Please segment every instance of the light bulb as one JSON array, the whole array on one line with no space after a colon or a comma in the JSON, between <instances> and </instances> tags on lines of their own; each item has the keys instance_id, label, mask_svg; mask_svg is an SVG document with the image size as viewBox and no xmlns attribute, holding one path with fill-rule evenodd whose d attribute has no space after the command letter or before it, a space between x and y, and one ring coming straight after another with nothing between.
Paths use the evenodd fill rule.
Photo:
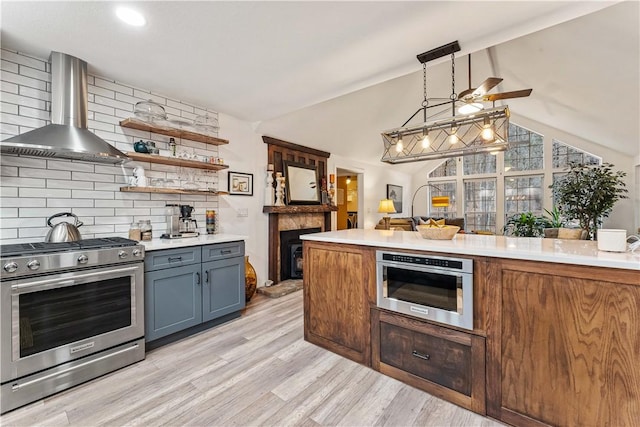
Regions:
<instances>
[{"instance_id":1,"label":"light bulb","mask_svg":"<svg viewBox=\"0 0 640 427\"><path fill-rule=\"evenodd\" d=\"M491 126L483 128L483 129L481 133L481 137L486 141L489 141L493 139L494 137L494 132Z\"/></svg>"},{"instance_id":2,"label":"light bulb","mask_svg":"<svg viewBox=\"0 0 640 427\"><path fill-rule=\"evenodd\" d=\"M422 148L428 148L430 145L430 141L429 135L430 134L426 133L422 141Z\"/></svg>"},{"instance_id":3,"label":"light bulb","mask_svg":"<svg viewBox=\"0 0 640 427\"><path fill-rule=\"evenodd\" d=\"M450 144L455 144L457 141L458 143L457 131L457 127L453 126L451 128L451 132L448 138Z\"/></svg>"},{"instance_id":4,"label":"light bulb","mask_svg":"<svg viewBox=\"0 0 640 427\"><path fill-rule=\"evenodd\" d=\"M403 141L401 136L400 136L396 144L396 152L400 153L401 152L403 151Z\"/></svg>"},{"instance_id":5,"label":"light bulb","mask_svg":"<svg viewBox=\"0 0 640 427\"><path fill-rule=\"evenodd\" d=\"M346 179L346 183L349 184L351 183L351 179L349 175Z\"/></svg>"}]
</instances>

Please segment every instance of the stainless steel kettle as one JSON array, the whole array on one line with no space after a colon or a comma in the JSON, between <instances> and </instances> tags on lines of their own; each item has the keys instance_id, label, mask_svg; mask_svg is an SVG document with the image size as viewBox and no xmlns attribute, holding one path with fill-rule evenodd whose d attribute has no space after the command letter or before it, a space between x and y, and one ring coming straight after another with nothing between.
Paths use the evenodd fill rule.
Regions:
<instances>
[{"instance_id":1,"label":"stainless steel kettle","mask_svg":"<svg viewBox=\"0 0 640 427\"><path fill-rule=\"evenodd\" d=\"M84 224L80 221L79 221L77 216L68 212L62 212L54 215L48 218L47 223L51 227L45 238L45 242L68 242L81 240L81 234L78 228ZM75 220L73 224L65 221L59 223L54 226L51 222L51 220L58 217L73 217Z\"/></svg>"}]
</instances>

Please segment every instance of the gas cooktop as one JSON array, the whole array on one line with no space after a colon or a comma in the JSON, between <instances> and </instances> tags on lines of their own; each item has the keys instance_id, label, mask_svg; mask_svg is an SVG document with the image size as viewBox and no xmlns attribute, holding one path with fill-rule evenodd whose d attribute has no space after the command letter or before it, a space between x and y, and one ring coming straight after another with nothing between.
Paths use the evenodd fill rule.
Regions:
<instances>
[{"instance_id":1,"label":"gas cooktop","mask_svg":"<svg viewBox=\"0 0 640 427\"><path fill-rule=\"evenodd\" d=\"M101 238L87 239L71 242L65 242L51 243L41 242L17 244L0 245L0 257L11 257L62 252L77 250L85 250L124 247L139 245L137 241L119 237L113 237L111 238Z\"/></svg>"}]
</instances>

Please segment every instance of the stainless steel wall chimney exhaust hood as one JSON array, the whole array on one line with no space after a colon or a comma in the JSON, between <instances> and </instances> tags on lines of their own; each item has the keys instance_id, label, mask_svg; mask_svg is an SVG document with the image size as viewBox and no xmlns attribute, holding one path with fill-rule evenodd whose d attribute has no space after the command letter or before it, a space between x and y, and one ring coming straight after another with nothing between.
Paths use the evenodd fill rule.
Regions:
<instances>
[{"instance_id":1,"label":"stainless steel wall chimney exhaust hood","mask_svg":"<svg viewBox=\"0 0 640 427\"><path fill-rule=\"evenodd\" d=\"M87 63L75 57L58 52L52 52L50 60L52 69L51 124L7 139L0 142L1 153L60 158L105 163L118 164L129 160L127 156L107 142L97 136L87 128Z\"/></svg>"}]
</instances>

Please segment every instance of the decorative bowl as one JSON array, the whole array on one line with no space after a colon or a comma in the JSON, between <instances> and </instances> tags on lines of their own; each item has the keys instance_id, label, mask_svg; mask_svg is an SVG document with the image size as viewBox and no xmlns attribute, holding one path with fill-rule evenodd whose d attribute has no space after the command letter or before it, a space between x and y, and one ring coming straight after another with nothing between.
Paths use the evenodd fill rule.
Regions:
<instances>
[{"instance_id":1,"label":"decorative bowl","mask_svg":"<svg viewBox=\"0 0 640 427\"><path fill-rule=\"evenodd\" d=\"M153 122L160 121L166 118L166 114L164 108L159 104L151 100L146 101L141 101L136 104L134 110L134 115L140 119L146 122Z\"/></svg>"},{"instance_id":2,"label":"decorative bowl","mask_svg":"<svg viewBox=\"0 0 640 427\"><path fill-rule=\"evenodd\" d=\"M451 225L438 226L428 225L417 225L416 227L422 238L434 240L449 240L453 239L456 234L460 229L460 227Z\"/></svg>"}]
</instances>

